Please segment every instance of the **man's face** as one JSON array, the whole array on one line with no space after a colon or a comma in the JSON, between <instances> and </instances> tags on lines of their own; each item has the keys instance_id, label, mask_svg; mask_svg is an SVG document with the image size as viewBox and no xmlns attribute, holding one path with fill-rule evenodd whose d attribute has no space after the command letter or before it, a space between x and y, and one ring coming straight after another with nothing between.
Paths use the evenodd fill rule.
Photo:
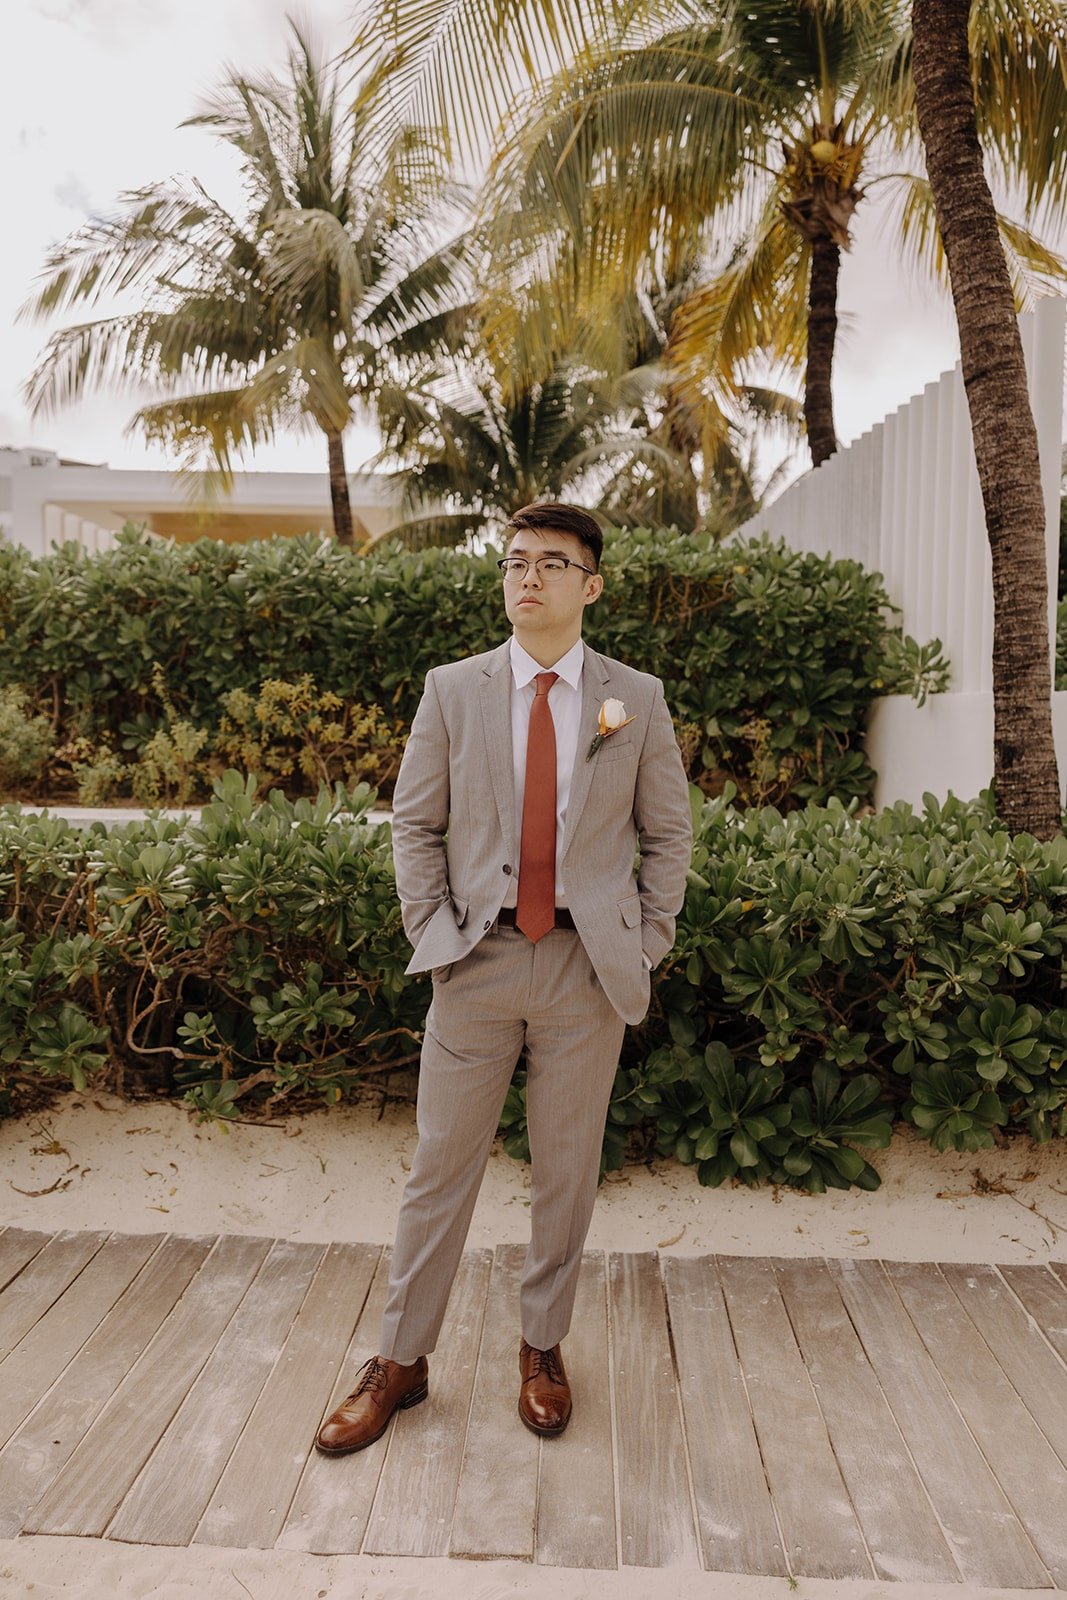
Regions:
<instances>
[{"instance_id":1,"label":"man's face","mask_svg":"<svg viewBox=\"0 0 1067 1600\"><path fill-rule=\"evenodd\" d=\"M584 608L598 597L603 587L602 577L578 569L592 565L589 552L574 535L549 529L519 530L508 545L507 555L527 559L530 563L522 580L509 579L503 583L506 613L515 628L531 635L579 629ZM546 581L539 575L534 564L537 559L552 556L564 558L580 565L567 567L561 579Z\"/></svg>"}]
</instances>

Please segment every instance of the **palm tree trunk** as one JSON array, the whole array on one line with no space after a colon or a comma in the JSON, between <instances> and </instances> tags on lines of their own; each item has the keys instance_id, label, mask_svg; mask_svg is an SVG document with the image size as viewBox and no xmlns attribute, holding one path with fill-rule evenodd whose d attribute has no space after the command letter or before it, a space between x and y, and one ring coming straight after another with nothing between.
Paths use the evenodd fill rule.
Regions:
<instances>
[{"instance_id":1,"label":"palm tree trunk","mask_svg":"<svg viewBox=\"0 0 1067 1600\"><path fill-rule=\"evenodd\" d=\"M977 133L968 44L969 0L913 0L913 67L918 120L950 278L960 338L962 366L991 554L993 586L994 785L997 813L1012 831L1028 831L1045 840L1061 832L1060 792L1052 727L1045 522L1038 446L1012 292Z\"/></svg>"},{"instance_id":2,"label":"palm tree trunk","mask_svg":"<svg viewBox=\"0 0 1067 1600\"><path fill-rule=\"evenodd\" d=\"M811 245L812 251L809 284L808 326L804 408L806 428L813 465L818 466L837 451L837 442L834 425L831 380L837 328L837 290L841 248L829 238L814 238Z\"/></svg>"},{"instance_id":3,"label":"palm tree trunk","mask_svg":"<svg viewBox=\"0 0 1067 1600\"><path fill-rule=\"evenodd\" d=\"M337 542L352 547L354 542L352 517L342 435L338 432L327 433L329 457L329 474L334 533Z\"/></svg>"}]
</instances>

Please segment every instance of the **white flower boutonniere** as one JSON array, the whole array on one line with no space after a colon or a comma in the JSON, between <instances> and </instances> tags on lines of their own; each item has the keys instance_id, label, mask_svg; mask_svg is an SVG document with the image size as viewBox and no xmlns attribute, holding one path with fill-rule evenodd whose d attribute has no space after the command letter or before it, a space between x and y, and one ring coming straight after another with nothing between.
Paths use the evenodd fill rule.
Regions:
<instances>
[{"instance_id":1,"label":"white flower boutonniere","mask_svg":"<svg viewBox=\"0 0 1067 1600\"><path fill-rule=\"evenodd\" d=\"M634 716L627 716L624 704L619 700L610 698L602 703L598 717L598 732L593 738L586 756L587 762L594 756L606 738L634 720Z\"/></svg>"}]
</instances>

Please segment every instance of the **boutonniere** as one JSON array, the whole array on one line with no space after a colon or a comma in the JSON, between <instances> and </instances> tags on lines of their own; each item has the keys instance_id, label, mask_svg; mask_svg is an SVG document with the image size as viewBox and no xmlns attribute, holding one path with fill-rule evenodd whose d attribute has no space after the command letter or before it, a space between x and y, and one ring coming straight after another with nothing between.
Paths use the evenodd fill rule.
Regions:
<instances>
[{"instance_id":1,"label":"boutonniere","mask_svg":"<svg viewBox=\"0 0 1067 1600\"><path fill-rule=\"evenodd\" d=\"M587 762L594 756L606 738L634 720L634 716L627 716L623 702L617 699L609 698L601 704L598 719L598 732L593 738L586 756Z\"/></svg>"}]
</instances>

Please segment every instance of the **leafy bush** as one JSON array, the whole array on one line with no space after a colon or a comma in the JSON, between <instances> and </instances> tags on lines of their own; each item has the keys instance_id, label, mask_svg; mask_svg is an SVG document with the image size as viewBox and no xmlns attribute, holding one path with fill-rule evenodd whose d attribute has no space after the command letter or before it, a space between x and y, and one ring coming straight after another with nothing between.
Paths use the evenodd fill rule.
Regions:
<instances>
[{"instance_id":1,"label":"leafy bush","mask_svg":"<svg viewBox=\"0 0 1067 1600\"><path fill-rule=\"evenodd\" d=\"M1012 837L996 822L988 790L978 801L938 803L928 795L922 817L905 804L862 818L837 801L784 815L772 808L739 812L723 798L703 802L697 815L693 862L674 949L655 974L649 1018L627 1036L604 1149L603 1167L620 1165L626 1151L669 1155L691 1166L704 1184L771 1181L806 1188L876 1186L879 1178L861 1152L888 1144L893 1120L909 1121L939 1149L970 1151L992 1144L1005 1128L1025 1129L1037 1141L1067 1135L1067 1010L1063 1006L1067 925L1067 837L1042 844L1025 833ZM520 1074L504 1109L507 1149L525 1154L523 1085Z\"/></svg>"},{"instance_id":2,"label":"leafy bush","mask_svg":"<svg viewBox=\"0 0 1067 1600\"><path fill-rule=\"evenodd\" d=\"M21 685L9 684L0 689L0 785L7 789L15 789L40 776L47 762L54 753L56 740L49 719L31 710Z\"/></svg>"},{"instance_id":3,"label":"leafy bush","mask_svg":"<svg viewBox=\"0 0 1067 1600\"><path fill-rule=\"evenodd\" d=\"M674 951L655 973L649 1017L627 1033L605 1132L602 1168L619 1167L628 1156L668 1155L694 1167L702 1184L769 1181L815 1190L879 1182L866 1153L887 1144L894 1120L909 1121L939 1149L976 1150L1015 1128L1041 1140L1067 1135L1067 1019L1063 986L1067 932L1067 840L1011 836L997 824L989 798L860 816L854 804L743 811L693 790L697 839ZM196 826L165 819L83 833L56 819L0 809L0 1107L21 1083L48 1079L180 1094L204 1116L231 1118L245 1104L340 1100L362 1075L416 1063L430 985L403 975L410 953L402 928L386 829L366 821L373 791L321 790L317 799L255 801L253 781L228 771ZM527 1155L524 1075L520 1063L502 1115L506 1149Z\"/></svg>"},{"instance_id":4,"label":"leafy bush","mask_svg":"<svg viewBox=\"0 0 1067 1600\"><path fill-rule=\"evenodd\" d=\"M269 685L311 683L332 699L323 726L345 707L340 743L358 753L358 761L326 763L329 780L350 774L388 789L399 738L411 721L428 667L482 650L507 634L494 550L475 557L442 548L411 552L383 544L364 557L312 536L229 545L209 540L179 547L127 530L109 552L87 557L72 545L38 561L16 547L0 547L0 623L6 639L0 681L23 682L61 707L61 741L75 751L83 781L100 787L121 749L149 765L139 791L155 799L188 793L194 771L205 786L223 761L258 767L251 749L285 782L324 778L325 741L309 724L280 753L271 726L285 710ZM945 684L937 641L922 647L895 630L881 580L853 563L799 554L761 540L728 546L648 529L608 535L604 563L606 595L586 616L586 636L594 647L662 676L692 776L711 794L731 781L740 804L868 796L874 779L861 745L867 706L882 692L924 693ZM162 729L164 735L146 759L146 746Z\"/></svg>"},{"instance_id":5,"label":"leafy bush","mask_svg":"<svg viewBox=\"0 0 1067 1600\"><path fill-rule=\"evenodd\" d=\"M214 780L230 765L251 773L257 797L262 799L273 788L298 797L314 785L341 783L351 787L369 781L392 783L399 768L406 734L401 723L387 720L378 705L364 707L317 688L309 674L294 682L268 680L254 697L241 688L224 695L222 720L215 735L178 715L157 667L152 676L167 719L161 727L143 713L136 725L123 724L123 744L138 754L126 761L106 741L95 747L85 737L77 737L55 754L69 765L81 805L98 806L125 794L147 806L185 806L210 794Z\"/></svg>"},{"instance_id":6,"label":"leafy bush","mask_svg":"<svg viewBox=\"0 0 1067 1600\"><path fill-rule=\"evenodd\" d=\"M107 830L99 823L84 833L53 817L31 818L8 806L0 817L0 1063L29 1074L64 1078L81 1088L107 1064L112 1082L181 1093L201 1110L233 1116L236 1099L266 1085L275 1101L302 1091L336 1102L360 1071L414 1061L429 986L403 978L407 957L386 832L365 820L374 792L365 787L291 802L277 792L257 807L253 781L229 771L196 825L160 818Z\"/></svg>"}]
</instances>

